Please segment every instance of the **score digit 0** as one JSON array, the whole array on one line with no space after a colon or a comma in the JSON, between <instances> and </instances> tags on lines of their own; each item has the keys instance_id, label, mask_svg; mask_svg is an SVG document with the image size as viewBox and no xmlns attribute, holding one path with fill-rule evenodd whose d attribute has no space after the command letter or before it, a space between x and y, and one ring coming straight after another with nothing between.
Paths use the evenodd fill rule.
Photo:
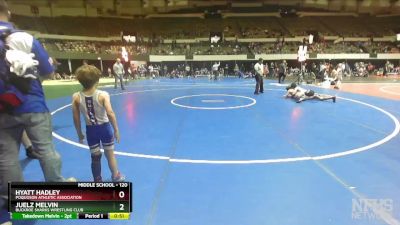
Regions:
<instances>
[{"instance_id":1,"label":"score digit 0","mask_svg":"<svg viewBox=\"0 0 400 225\"><path fill-rule=\"evenodd\" d=\"M119 192L119 196L122 200L125 196L125 193L122 191Z\"/></svg>"}]
</instances>

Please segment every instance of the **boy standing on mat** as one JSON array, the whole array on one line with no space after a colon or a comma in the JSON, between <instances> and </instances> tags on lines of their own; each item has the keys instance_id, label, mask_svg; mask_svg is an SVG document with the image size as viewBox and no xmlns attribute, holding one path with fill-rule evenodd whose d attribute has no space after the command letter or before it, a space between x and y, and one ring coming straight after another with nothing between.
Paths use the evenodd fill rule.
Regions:
<instances>
[{"instance_id":1,"label":"boy standing on mat","mask_svg":"<svg viewBox=\"0 0 400 225\"><path fill-rule=\"evenodd\" d=\"M125 177L119 172L114 153L114 138L119 144L120 138L116 117L111 106L110 97L108 93L97 89L98 83L102 73L94 66L89 65L85 65L78 68L76 72L77 79L83 87L83 90L74 94L72 103L74 124L79 138L80 143L83 143L84 136L81 129L80 112L85 119L86 125L86 134L87 140L91 153L91 167L93 176L95 182L102 182L101 169L101 159L102 153L100 150L100 144L102 145L106 157L108 161L108 165L112 175L112 181L117 182L125 180ZM114 135L112 131L111 126L113 127Z\"/></svg>"}]
</instances>

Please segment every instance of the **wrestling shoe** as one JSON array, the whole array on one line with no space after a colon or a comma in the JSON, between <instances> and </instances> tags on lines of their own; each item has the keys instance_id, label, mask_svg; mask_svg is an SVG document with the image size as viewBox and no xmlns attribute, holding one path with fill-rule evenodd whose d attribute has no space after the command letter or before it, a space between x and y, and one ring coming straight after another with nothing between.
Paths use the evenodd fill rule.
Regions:
<instances>
[{"instance_id":1,"label":"wrestling shoe","mask_svg":"<svg viewBox=\"0 0 400 225\"><path fill-rule=\"evenodd\" d=\"M301 103L304 99L305 98L301 98L297 100L296 103Z\"/></svg>"},{"instance_id":2,"label":"wrestling shoe","mask_svg":"<svg viewBox=\"0 0 400 225\"><path fill-rule=\"evenodd\" d=\"M103 177L99 176L95 178L94 181L95 182L102 182L102 178Z\"/></svg>"},{"instance_id":3,"label":"wrestling shoe","mask_svg":"<svg viewBox=\"0 0 400 225\"><path fill-rule=\"evenodd\" d=\"M115 182L121 182L125 180L125 176L123 175L119 172L118 173L116 177L112 177L112 181Z\"/></svg>"},{"instance_id":4,"label":"wrestling shoe","mask_svg":"<svg viewBox=\"0 0 400 225\"><path fill-rule=\"evenodd\" d=\"M66 179L65 178L64 182L77 182L77 179L73 177L70 177Z\"/></svg>"}]
</instances>

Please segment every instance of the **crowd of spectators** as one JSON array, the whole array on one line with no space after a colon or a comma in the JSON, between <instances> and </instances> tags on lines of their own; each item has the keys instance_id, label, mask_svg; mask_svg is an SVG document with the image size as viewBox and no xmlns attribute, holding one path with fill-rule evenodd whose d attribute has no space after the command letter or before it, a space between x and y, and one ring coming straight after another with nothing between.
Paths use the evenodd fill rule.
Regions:
<instances>
[{"instance_id":1,"label":"crowd of spectators","mask_svg":"<svg viewBox=\"0 0 400 225\"><path fill-rule=\"evenodd\" d=\"M97 54L101 53L102 44L100 43L85 41L57 41L59 42L54 42L54 44L60 52L70 52L89 53L93 53Z\"/></svg>"},{"instance_id":2,"label":"crowd of spectators","mask_svg":"<svg viewBox=\"0 0 400 225\"><path fill-rule=\"evenodd\" d=\"M277 39L277 41L273 43L267 42L269 43L255 43L253 42L248 44L248 48L252 54L282 54L297 53L297 49L300 44L301 43L293 42L284 42L283 39Z\"/></svg>"},{"instance_id":3,"label":"crowd of spectators","mask_svg":"<svg viewBox=\"0 0 400 225\"><path fill-rule=\"evenodd\" d=\"M308 60L302 64L294 60L286 62L285 60L277 60L273 61L265 61L264 65L267 72L266 77L276 79L282 66L286 68L285 71L286 76L298 78L303 70L303 75L304 80L321 81L328 79L336 79L338 76L345 77L394 76L400 76L400 61L387 60L386 62L378 61L351 61L345 60L341 61L335 60ZM189 62L146 63L141 62L136 65L134 71L126 64L126 79L153 78L161 76L170 78L195 77L213 76L212 66L217 62ZM243 78L250 78L254 77L254 62L250 61L229 61L227 62L219 62L220 66L218 68L220 76L235 76ZM60 80L64 79L69 80L75 79L75 76L59 68L51 79L56 80ZM103 73L105 77L113 78L113 73L111 67L106 66L112 64L112 62L106 62ZM99 65L92 61L93 65L99 67ZM60 66L62 63L58 63Z\"/></svg>"},{"instance_id":4,"label":"crowd of spectators","mask_svg":"<svg viewBox=\"0 0 400 225\"><path fill-rule=\"evenodd\" d=\"M135 44L133 45L128 45L116 44L117 43L108 46L105 46L104 52L106 53L113 54L118 54L121 52L121 48L124 47L125 47L126 51L131 55L141 55L148 54L148 46L144 44L144 45Z\"/></svg>"},{"instance_id":5,"label":"crowd of spectators","mask_svg":"<svg viewBox=\"0 0 400 225\"><path fill-rule=\"evenodd\" d=\"M247 54L248 51L246 47L237 43L233 42L225 42L227 43L213 44L206 44L208 45L200 44L195 45L191 48L191 52L195 55L232 55L243 54Z\"/></svg>"},{"instance_id":6,"label":"crowd of spectators","mask_svg":"<svg viewBox=\"0 0 400 225\"><path fill-rule=\"evenodd\" d=\"M267 38L273 38L280 37L283 35L283 31L281 30L271 30L267 28L255 27L241 27L240 32L241 37L246 38L255 38L253 37L260 38L260 37Z\"/></svg>"},{"instance_id":7,"label":"crowd of spectators","mask_svg":"<svg viewBox=\"0 0 400 225\"><path fill-rule=\"evenodd\" d=\"M122 47L125 47L126 51L131 55L143 55L149 53L149 48L147 44L133 44L127 45L117 42L106 42L84 41L66 41L58 40L54 41L45 39L42 39L43 46L50 52L54 51L70 53L76 53L99 54L105 53L110 54L120 54Z\"/></svg>"},{"instance_id":8,"label":"crowd of spectators","mask_svg":"<svg viewBox=\"0 0 400 225\"><path fill-rule=\"evenodd\" d=\"M145 42L133 44L127 44L120 42L105 42L83 41L60 41L42 40L46 49L49 51L85 53L94 54L99 54L103 53L112 54L119 54L124 46L130 55L144 55L148 54L159 55L221 55L256 54L296 54L301 43L299 42L285 42L284 39L278 38L276 42L258 42L242 43L235 41L227 41L216 44L211 44L208 42L201 42L192 44L160 43L151 43ZM382 53L400 53L400 44L393 42L375 42L371 41L365 42L343 42L323 41L321 42L315 42L308 46L308 53L314 53L318 54L325 53L335 54L342 53L369 53L373 54Z\"/></svg>"}]
</instances>

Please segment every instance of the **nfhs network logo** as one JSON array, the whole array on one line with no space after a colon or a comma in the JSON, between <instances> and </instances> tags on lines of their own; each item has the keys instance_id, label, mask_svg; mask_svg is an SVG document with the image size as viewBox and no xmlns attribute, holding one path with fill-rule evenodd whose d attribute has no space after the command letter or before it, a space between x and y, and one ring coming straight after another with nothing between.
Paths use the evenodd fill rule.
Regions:
<instances>
[{"instance_id":1,"label":"nfhs network logo","mask_svg":"<svg viewBox=\"0 0 400 225\"><path fill-rule=\"evenodd\" d=\"M377 220L382 219L382 216L389 215L391 216L393 211L393 200L391 199L371 199L361 198L359 199L352 199L352 219L354 219L361 220L359 219Z\"/></svg>"}]
</instances>

